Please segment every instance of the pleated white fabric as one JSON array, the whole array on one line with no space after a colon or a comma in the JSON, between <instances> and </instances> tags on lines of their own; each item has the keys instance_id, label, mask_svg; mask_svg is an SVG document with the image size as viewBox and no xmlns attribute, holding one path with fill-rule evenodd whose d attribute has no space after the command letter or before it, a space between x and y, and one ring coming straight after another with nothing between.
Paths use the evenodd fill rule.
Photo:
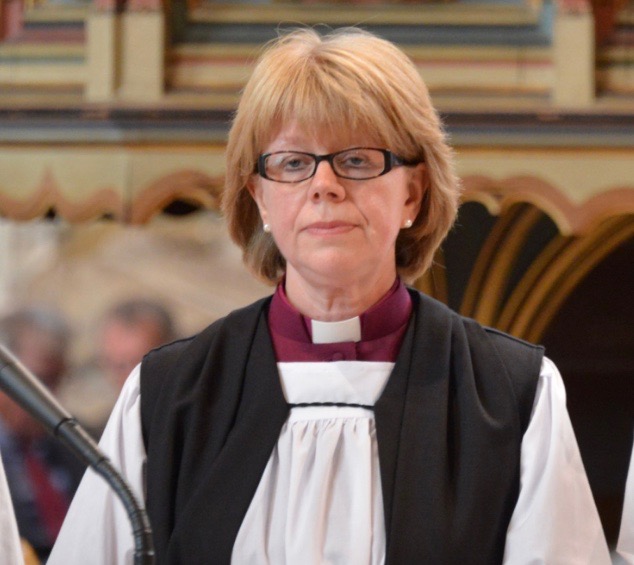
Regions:
<instances>
[{"instance_id":1,"label":"pleated white fabric","mask_svg":"<svg viewBox=\"0 0 634 565\"><path fill-rule=\"evenodd\" d=\"M20 565L24 563L20 541L11 498L1 457L0 458L0 562L6 565Z\"/></svg>"},{"instance_id":2,"label":"pleated white fabric","mask_svg":"<svg viewBox=\"0 0 634 565\"><path fill-rule=\"evenodd\" d=\"M625 491L619 537L617 547L617 554L614 559L614 564L621 564L634 565L634 446L633 446Z\"/></svg>"},{"instance_id":3,"label":"pleated white fabric","mask_svg":"<svg viewBox=\"0 0 634 565\"><path fill-rule=\"evenodd\" d=\"M385 533L378 453L374 415L371 409L346 406L311 406L292 408L238 534L232 556L232 564L242 565L289 564L316 565L337 564L380 565L385 560ZM352 361L329 363L278 363L282 385L287 401L291 404L318 402L348 403L372 406L380 396L394 364Z\"/></svg>"},{"instance_id":4,"label":"pleated white fabric","mask_svg":"<svg viewBox=\"0 0 634 565\"><path fill-rule=\"evenodd\" d=\"M382 499L373 413L361 408L293 408L256 493L235 542L231 564L372 565L383 563L384 533ZM520 495L507 533L504 565L548 564L609 565L611 561L586 476L579 471L579 452L566 409L565 391L560 374L550 360L544 358L531 421L522 442ZM72 503L48 565L132 565L134 548L130 525L121 503L102 478L89 469ZM318 401L354 402L373 405L391 369L391 364L353 362L280 364L285 393L292 403L307 402L309 397ZM140 420L140 372L138 366L128 379L99 444L124 475L138 498L145 499L144 471L146 459ZM329 378L340 382L334 399L324 390ZM345 372L345 379L334 375ZM331 520L344 515L346 520ZM359 388L365 375L363 391Z\"/></svg>"}]
</instances>

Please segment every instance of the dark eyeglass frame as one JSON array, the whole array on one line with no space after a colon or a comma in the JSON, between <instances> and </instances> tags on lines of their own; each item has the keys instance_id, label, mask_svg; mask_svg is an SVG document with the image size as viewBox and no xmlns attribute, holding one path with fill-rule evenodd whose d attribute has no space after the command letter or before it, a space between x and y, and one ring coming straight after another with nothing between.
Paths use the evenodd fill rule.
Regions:
<instances>
[{"instance_id":1,"label":"dark eyeglass frame","mask_svg":"<svg viewBox=\"0 0 634 565\"><path fill-rule=\"evenodd\" d=\"M335 175L340 178L359 181L368 180L382 176L391 171L394 167L401 166L414 166L424 161L421 160L407 160L386 149L371 147L353 147L327 154L319 155L307 152L297 151L278 151L259 155L257 164L256 171L261 177L274 182L289 184L294 184L302 182L311 178L316 174L319 164L323 161L327 161L330 165ZM381 172L373 176L360 178L342 175L338 173L334 164L334 160L338 155L356 150L370 150L382 152L384 159L384 167ZM314 166L311 174L299 180L286 181L274 179L266 175L266 159L271 156L285 153L292 153L312 157L314 161Z\"/></svg>"}]
</instances>

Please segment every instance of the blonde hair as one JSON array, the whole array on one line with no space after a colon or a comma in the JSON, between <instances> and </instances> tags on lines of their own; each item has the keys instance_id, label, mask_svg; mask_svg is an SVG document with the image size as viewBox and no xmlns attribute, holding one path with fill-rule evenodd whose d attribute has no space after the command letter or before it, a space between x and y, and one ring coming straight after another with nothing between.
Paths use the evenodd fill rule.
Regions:
<instances>
[{"instance_id":1,"label":"blonde hair","mask_svg":"<svg viewBox=\"0 0 634 565\"><path fill-rule=\"evenodd\" d=\"M424 160L426 170L424 192L421 209L411 228L402 230L396 242L396 267L400 276L408 282L421 275L431 264L434 254L454 222L460 193L460 183L454 172L452 151L447 144L438 114L433 107L426 87L412 61L392 43L357 28L344 28L321 36L313 29L299 29L282 35L266 46L243 92L228 138L226 158L227 171L222 206L232 239L242 248L245 264L260 278L275 284L285 272L285 262L270 234L264 232L257 206L247 188L247 182L255 172L258 156L283 124L293 119L312 128L342 129L362 131L406 160Z\"/></svg>"}]
</instances>

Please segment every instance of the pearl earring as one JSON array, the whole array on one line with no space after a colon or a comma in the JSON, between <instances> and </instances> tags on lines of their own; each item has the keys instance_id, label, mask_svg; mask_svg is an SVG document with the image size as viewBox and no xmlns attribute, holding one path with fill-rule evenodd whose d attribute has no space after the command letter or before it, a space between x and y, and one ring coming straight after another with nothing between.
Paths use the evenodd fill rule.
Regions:
<instances>
[{"instance_id":1,"label":"pearl earring","mask_svg":"<svg viewBox=\"0 0 634 565\"><path fill-rule=\"evenodd\" d=\"M265 233L269 233L271 230L270 225L266 223L264 223L263 226L263 230Z\"/></svg>"},{"instance_id":2,"label":"pearl earring","mask_svg":"<svg viewBox=\"0 0 634 565\"><path fill-rule=\"evenodd\" d=\"M413 223L411 219L407 219L404 223L404 226L402 226L406 229L412 227Z\"/></svg>"}]
</instances>

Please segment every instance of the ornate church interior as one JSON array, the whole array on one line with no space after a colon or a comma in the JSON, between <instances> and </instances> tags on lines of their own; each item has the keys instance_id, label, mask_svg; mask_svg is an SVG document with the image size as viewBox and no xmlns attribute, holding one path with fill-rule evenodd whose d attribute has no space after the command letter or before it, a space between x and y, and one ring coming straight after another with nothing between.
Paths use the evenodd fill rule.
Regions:
<instances>
[{"instance_id":1,"label":"ornate church interior","mask_svg":"<svg viewBox=\"0 0 634 565\"><path fill-rule=\"evenodd\" d=\"M412 58L429 88L455 151L464 193L458 220L428 273L414 285L467 316L531 342L542 343L563 374L568 396L568 407L608 543L616 544L633 439L634 289L634 0L330 0L239 0L0 0L0 315L27 303L59 307L71 322L74 334L73 355L78 368L88 363L97 320L112 302L130 295L152 296L175 310L182 333L191 334L232 309L271 292L271 288L253 279L242 265L239 253L227 237L218 204L224 176L223 153L232 113L259 50L281 30L303 25L330 28L360 26L397 43ZM67 393L70 408L90 412L90 403Z\"/></svg>"}]
</instances>

